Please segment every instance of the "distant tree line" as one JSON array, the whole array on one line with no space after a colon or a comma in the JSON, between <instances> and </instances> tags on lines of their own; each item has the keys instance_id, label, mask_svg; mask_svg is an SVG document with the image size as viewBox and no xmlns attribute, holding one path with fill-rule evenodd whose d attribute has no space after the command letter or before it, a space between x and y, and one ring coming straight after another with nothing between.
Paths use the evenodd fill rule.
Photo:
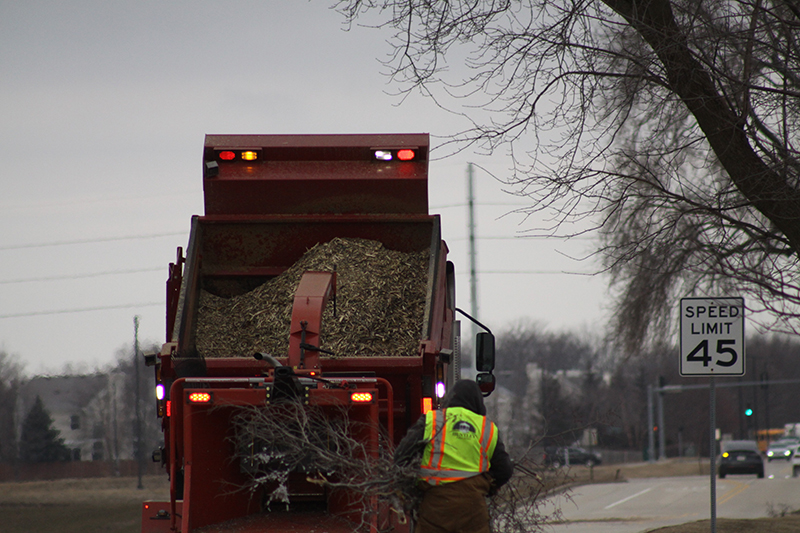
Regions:
<instances>
[{"instance_id":1,"label":"distant tree line","mask_svg":"<svg viewBox=\"0 0 800 533\"><path fill-rule=\"evenodd\" d=\"M497 383L516 399L505 404L505 418L513 422L511 427L503 428L512 446L525 447L533 445L564 445L575 442L588 430L595 431L597 447L643 451L648 445L648 386L704 384L708 379L681 377L678 373L678 346L662 345L635 356L621 357L599 339L587 338L574 333L553 333L533 325L515 326L497 336ZM781 428L787 423L800 422L800 405L793 396L798 383L769 383L773 381L800 380L800 343L787 336L754 336L747 341L747 367L745 377L718 379L716 421L722 433L733 438L755 438L756 429ZM664 436L668 455L708 454L709 395L708 388L663 394L664 416ZM719 385L752 382L757 384L739 387L723 387ZM748 408L754 411L749 417L744 413Z\"/></svg>"}]
</instances>

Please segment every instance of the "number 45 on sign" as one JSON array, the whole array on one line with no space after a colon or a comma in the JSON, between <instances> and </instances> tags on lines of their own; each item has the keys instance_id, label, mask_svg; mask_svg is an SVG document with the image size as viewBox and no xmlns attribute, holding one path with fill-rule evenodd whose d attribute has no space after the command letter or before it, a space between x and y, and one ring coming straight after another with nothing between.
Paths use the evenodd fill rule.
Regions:
<instances>
[{"instance_id":1,"label":"number 45 on sign","mask_svg":"<svg viewBox=\"0 0 800 533\"><path fill-rule=\"evenodd\" d=\"M731 298L683 298L680 303L680 375L685 376L705 376L714 375L743 376L745 371L744 320L744 299L739 297Z\"/></svg>"}]
</instances>

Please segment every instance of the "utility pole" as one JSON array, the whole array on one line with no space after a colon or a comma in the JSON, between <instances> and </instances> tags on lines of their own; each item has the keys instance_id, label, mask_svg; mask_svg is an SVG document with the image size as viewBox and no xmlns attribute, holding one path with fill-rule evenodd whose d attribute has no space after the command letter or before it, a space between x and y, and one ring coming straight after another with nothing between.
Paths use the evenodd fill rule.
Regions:
<instances>
[{"instance_id":1,"label":"utility pole","mask_svg":"<svg viewBox=\"0 0 800 533\"><path fill-rule=\"evenodd\" d=\"M120 468L119 445L118 427L117 390L117 373L111 375L111 380L112 384L111 388L112 400L113 424L112 422L113 432L114 460L114 474L117 478L121 475Z\"/></svg>"},{"instance_id":2,"label":"utility pole","mask_svg":"<svg viewBox=\"0 0 800 533\"><path fill-rule=\"evenodd\" d=\"M655 445L654 424L655 426L653 411L653 395L654 393L652 385L647 385L647 398L648 430L648 462L655 462Z\"/></svg>"},{"instance_id":3,"label":"utility pole","mask_svg":"<svg viewBox=\"0 0 800 533\"><path fill-rule=\"evenodd\" d=\"M473 177L473 163L468 163L467 171L468 193L468 218L469 240L470 268L470 285L471 315L478 319L477 273L476 263L477 261L477 254L475 240L475 210ZM471 323L471 343L473 347L473 362L470 366L474 368L474 364L476 352L475 348L475 340L477 332L475 323Z\"/></svg>"},{"instance_id":4,"label":"utility pole","mask_svg":"<svg viewBox=\"0 0 800 533\"><path fill-rule=\"evenodd\" d=\"M133 363L135 378L135 418L136 416L135 456L137 463L138 480L137 489L143 489L142 476L143 478L142 430L140 400L139 342L138 341L139 317L137 314L134 318L134 348Z\"/></svg>"}]
</instances>

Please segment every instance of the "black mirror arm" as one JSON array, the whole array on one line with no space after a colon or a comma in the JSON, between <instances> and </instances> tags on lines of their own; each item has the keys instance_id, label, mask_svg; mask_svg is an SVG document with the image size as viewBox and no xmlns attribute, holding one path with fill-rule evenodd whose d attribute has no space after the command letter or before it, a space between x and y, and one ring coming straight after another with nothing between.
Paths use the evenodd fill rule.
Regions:
<instances>
[{"instance_id":1,"label":"black mirror arm","mask_svg":"<svg viewBox=\"0 0 800 533\"><path fill-rule=\"evenodd\" d=\"M470 315L461 309L459 308L455 308L455 310L463 315L471 321L480 327L484 329L488 333L493 335L490 329L486 326Z\"/></svg>"}]
</instances>

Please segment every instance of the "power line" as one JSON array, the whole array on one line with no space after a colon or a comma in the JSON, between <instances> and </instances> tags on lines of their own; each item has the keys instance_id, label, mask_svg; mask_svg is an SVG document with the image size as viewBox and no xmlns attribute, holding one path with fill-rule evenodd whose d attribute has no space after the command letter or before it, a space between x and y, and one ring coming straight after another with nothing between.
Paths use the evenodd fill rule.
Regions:
<instances>
[{"instance_id":1,"label":"power line","mask_svg":"<svg viewBox=\"0 0 800 533\"><path fill-rule=\"evenodd\" d=\"M67 275L52 276L29 278L24 278L8 280L0 280L0 284L12 284L32 282L53 281L60 280L79 279L115 275L123 275L147 272L166 271L166 267L151 267L147 268L122 270L106 271L101 272Z\"/></svg>"},{"instance_id":2,"label":"power line","mask_svg":"<svg viewBox=\"0 0 800 533\"><path fill-rule=\"evenodd\" d=\"M503 203L485 203L477 202L473 205L480 206L509 207L515 207L519 208L530 207L531 204ZM454 203L456 204L435 205L431 205L430 208L432 210L454 208L463 207L467 207L469 203Z\"/></svg>"},{"instance_id":3,"label":"power line","mask_svg":"<svg viewBox=\"0 0 800 533\"><path fill-rule=\"evenodd\" d=\"M501 236L475 236L476 239L481 241L496 240L510 240L525 241L545 239L555 239L566 242L569 241L574 241L595 240L589 236L563 236L540 234L519 234L521 235ZM463 241L468 239L468 237L447 237L445 241Z\"/></svg>"},{"instance_id":4,"label":"power line","mask_svg":"<svg viewBox=\"0 0 800 533\"><path fill-rule=\"evenodd\" d=\"M538 275L572 275L592 277L597 274L593 272L582 272L560 271L552 270L554 271L542 270L480 270L476 273L483 275L485 274L492 275L496 274L511 275L518 274L527 275L531 274ZM467 275L469 272L458 272L458 275Z\"/></svg>"},{"instance_id":5,"label":"power line","mask_svg":"<svg viewBox=\"0 0 800 533\"><path fill-rule=\"evenodd\" d=\"M173 236L184 236L188 233L184 232L176 232L125 236L117 237L98 238L67 241L57 241L46 243L21 244L17 245L0 246L0 251L46 247L94 243L118 241L157 238Z\"/></svg>"},{"instance_id":6,"label":"power line","mask_svg":"<svg viewBox=\"0 0 800 533\"><path fill-rule=\"evenodd\" d=\"M106 310L123 309L159 306L163 306L165 302L150 302L148 303L126 304L107 306L102 306L59 310L39 311L12 314L0 315L0 319L14 318L36 316L62 314L69 314L87 312Z\"/></svg>"}]
</instances>

